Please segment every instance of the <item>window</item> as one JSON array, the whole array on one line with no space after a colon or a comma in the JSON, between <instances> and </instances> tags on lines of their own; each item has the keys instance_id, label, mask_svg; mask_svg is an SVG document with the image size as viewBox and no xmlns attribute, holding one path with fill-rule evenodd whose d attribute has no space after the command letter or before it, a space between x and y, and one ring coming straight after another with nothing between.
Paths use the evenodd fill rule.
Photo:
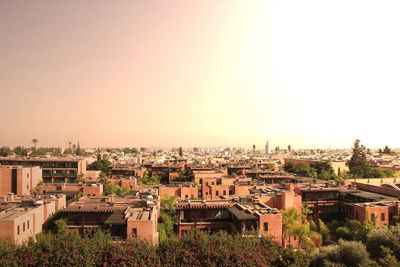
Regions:
<instances>
[{"instance_id":1,"label":"window","mask_svg":"<svg viewBox=\"0 0 400 267\"><path fill-rule=\"evenodd\" d=\"M214 185L214 182L210 183L213 185Z\"/></svg>"},{"instance_id":2,"label":"window","mask_svg":"<svg viewBox=\"0 0 400 267\"><path fill-rule=\"evenodd\" d=\"M25 232L25 221L23 224L23 232Z\"/></svg>"},{"instance_id":3,"label":"window","mask_svg":"<svg viewBox=\"0 0 400 267\"><path fill-rule=\"evenodd\" d=\"M375 214L371 214L370 218L371 216L371 220L372 222L375 218Z\"/></svg>"},{"instance_id":4,"label":"window","mask_svg":"<svg viewBox=\"0 0 400 267\"><path fill-rule=\"evenodd\" d=\"M206 186L210 185L208 184L210 183L206 182Z\"/></svg>"},{"instance_id":5,"label":"window","mask_svg":"<svg viewBox=\"0 0 400 267\"><path fill-rule=\"evenodd\" d=\"M28 219L27 224L27 229L29 229L30 225L30 221Z\"/></svg>"},{"instance_id":6,"label":"window","mask_svg":"<svg viewBox=\"0 0 400 267\"><path fill-rule=\"evenodd\" d=\"M194 199L194 195L192 193L191 198Z\"/></svg>"},{"instance_id":7,"label":"window","mask_svg":"<svg viewBox=\"0 0 400 267\"><path fill-rule=\"evenodd\" d=\"M264 222L264 231L268 231L268 222Z\"/></svg>"},{"instance_id":8,"label":"window","mask_svg":"<svg viewBox=\"0 0 400 267\"><path fill-rule=\"evenodd\" d=\"M19 236L20 232L20 226L18 224L17 229L17 233Z\"/></svg>"},{"instance_id":9,"label":"window","mask_svg":"<svg viewBox=\"0 0 400 267\"><path fill-rule=\"evenodd\" d=\"M224 189L223 194L224 195L226 195L226 191Z\"/></svg>"},{"instance_id":10,"label":"window","mask_svg":"<svg viewBox=\"0 0 400 267\"><path fill-rule=\"evenodd\" d=\"M219 191L217 191L215 192L216 196L219 196Z\"/></svg>"},{"instance_id":11,"label":"window","mask_svg":"<svg viewBox=\"0 0 400 267\"><path fill-rule=\"evenodd\" d=\"M137 237L137 228L132 228L131 232L131 236L133 237Z\"/></svg>"},{"instance_id":12,"label":"window","mask_svg":"<svg viewBox=\"0 0 400 267\"><path fill-rule=\"evenodd\" d=\"M381 221L385 221L385 213L381 213Z\"/></svg>"},{"instance_id":13,"label":"window","mask_svg":"<svg viewBox=\"0 0 400 267\"><path fill-rule=\"evenodd\" d=\"M185 195L186 200L188 197L188 195Z\"/></svg>"}]
</instances>

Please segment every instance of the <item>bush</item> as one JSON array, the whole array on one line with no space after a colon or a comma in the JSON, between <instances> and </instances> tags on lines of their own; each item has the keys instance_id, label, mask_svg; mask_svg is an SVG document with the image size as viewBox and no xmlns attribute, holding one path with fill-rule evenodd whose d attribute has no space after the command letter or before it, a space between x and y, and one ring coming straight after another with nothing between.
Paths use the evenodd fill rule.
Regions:
<instances>
[{"instance_id":1,"label":"bush","mask_svg":"<svg viewBox=\"0 0 400 267\"><path fill-rule=\"evenodd\" d=\"M20 246L16 246L10 242L0 241L0 266L290 266L295 266L299 263L307 265L307 258L305 253L299 253L284 249L269 239L259 238L243 238L239 236L233 236L226 233L221 233L210 235L196 231L190 233L180 239L174 238L164 239L157 248L148 242L137 239L125 242L113 242L109 234L98 231L94 231L82 236L75 233L64 233L60 234L44 233L37 235L36 240L31 240Z\"/></svg>"},{"instance_id":2,"label":"bush","mask_svg":"<svg viewBox=\"0 0 400 267\"><path fill-rule=\"evenodd\" d=\"M351 267L362 266L369 266L371 263L368 252L367 252L365 247L362 243L353 241L349 241L339 240L338 245L322 247L319 251L314 257L312 261L310 266L314 267L321 266L347 266ZM333 265L338 264L340 265Z\"/></svg>"},{"instance_id":3,"label":"bush","mask_svg":"<svg viewBox=\"0 0 400 267\"><path fill-rule=\"evenodd\" d=\"M381 248L381 247L385 247L390 249L394 254L399 261L400 257L400 226L394 226L390 227L382 227L378 229L372 231L368 236L367 243L366 241L367 250L370 254L372 258L377 259L385 256Z\"/></svg>"}]
</instances>

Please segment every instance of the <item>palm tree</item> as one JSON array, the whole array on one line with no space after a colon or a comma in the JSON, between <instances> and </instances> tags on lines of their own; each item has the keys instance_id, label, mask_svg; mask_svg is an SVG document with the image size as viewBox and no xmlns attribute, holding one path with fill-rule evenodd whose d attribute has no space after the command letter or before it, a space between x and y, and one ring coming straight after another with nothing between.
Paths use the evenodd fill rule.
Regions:
<instances>
[{"instance_id":1,"label":"palm tree","mask_svg":"<svg viewBox=\"0 0 400 267\"><path fill-rule=\"evenodd\" d=\"M301 224L301 215L296 212L298 211L294 208L292 208L282 211L282 225L283 239L286 241L288 239L289 246L291 242L291 236L297 236L299 233L299 227Z\"/></svg>"},{"instance_id":2,"label":"palm tree","mask_svg":"<svg viewBox=\"0 0 400 267\"><path fill-rule=\"evenodd\" d=\"M33 147L34 145L34 150L36 150L36 146L39 141L38 139L34 138L33 140L32 138Z\"/></svg>"}]
</instances>

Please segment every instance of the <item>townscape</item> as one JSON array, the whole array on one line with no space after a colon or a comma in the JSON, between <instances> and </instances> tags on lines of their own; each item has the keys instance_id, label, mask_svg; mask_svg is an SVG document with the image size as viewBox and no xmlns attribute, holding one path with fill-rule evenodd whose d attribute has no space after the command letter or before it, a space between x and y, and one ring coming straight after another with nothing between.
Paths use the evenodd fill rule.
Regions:
<instances>
[{"instance_id":1,"label":"townscape","mask_svg":"<svg viewBox=\"0 0 400 267\"><path fill-rule=\"evenodd\" d=\"M199 0L86 0L82 1L52 0L0 0L0 267L154 267L400 267L400 146L397 123L400 89L400 0L373 1L357 0L335 1L307 0Z\"/></svg>"},{"instance_id":2,"label":"townscape","mask_svg":"<svg viewBox=\"0 0 400 267\"><path fill-rule=\"evenodd\" d=\"M2 147L0 162L0 239L11 241L18 245L26 244L42 233L73 233L84 236L97 230L107 233L113 242L126 242L130 240L141 240L155 247L169 239L180 239L196 230L209 235L223 232L244 238L267 238L282 248L295 249L323 249L327 245L334 245L338 239L367 242L368 234L396 225L399 219L400 175L400 156L388 147L374 151L367 149L357 139L352 150L324 150L320 149L298 150L291 147L270 149L268 141L263 149L251 148L174 148L170 149L152 148L105 148L83 149L79 143L64 149L37 147L38 139L32 139L33 147ZM393 257L394 252L387 254L374 250L375 255Z\"/></svg>"}]
</instances>

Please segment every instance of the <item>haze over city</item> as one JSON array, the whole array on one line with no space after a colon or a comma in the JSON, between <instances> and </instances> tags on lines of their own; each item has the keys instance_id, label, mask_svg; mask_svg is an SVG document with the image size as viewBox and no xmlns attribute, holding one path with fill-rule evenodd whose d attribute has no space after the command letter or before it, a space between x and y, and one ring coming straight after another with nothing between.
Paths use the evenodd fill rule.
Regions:
<instances>
[{"instance_id":1,"label":"haze over city","mask_svg":"<svg viewBox=\"0 0 400 267\"><path fill-rule=\"evenodd\" d=\"M286 146L290 144L295 148L326 147L351 147L354 139L360 138L367 147L399 147L397 119L400 79L400 37L398 33L400 2L394 1L204 1L84 1L78 3L70 1L0 1L0 89L3 114L2 118L1 145L31 145L32 137L40 140L39 146L64 146L68 141L80 142L82 146L250 146L255 143L260 149L268 139L272 145Z\"/></svg>"}]
</instances>

